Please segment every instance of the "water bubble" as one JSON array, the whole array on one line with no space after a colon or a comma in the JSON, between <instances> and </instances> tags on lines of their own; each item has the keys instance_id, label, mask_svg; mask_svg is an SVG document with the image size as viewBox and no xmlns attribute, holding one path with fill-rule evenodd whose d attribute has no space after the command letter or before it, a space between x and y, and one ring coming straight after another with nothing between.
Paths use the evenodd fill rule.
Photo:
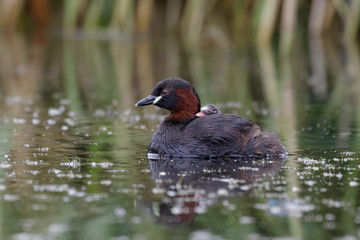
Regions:
<instances>
[{"instance_id":1,"label":"water bubble","mask_svg":"<svg viewBox=\"0 0 360 240\"><path fill-rule=\"evenodd\" d=\"M32 161L28 159L27 159L23 162L27 165L37 165L40 163L37 161Z\"/></svg>"},{"instance_id":2,"label":"water bubble","mask_svg":"<svg viewBox=\"0 0 360 240\"><path fill-rule=\"evenodd\" d=\"M26 123L26 119L22 118L13 118L12 120L14 124L25 124Z\"/></svg>"},{"instance_id":3,"label":"water bubble","mask_svg":"<svg viewBox=\"0 0 360 240\"><path fill-rule=\"evenodd\" d=\"M207 209L206 206L197 206L194 208L194 212L198 214L204 214L205 213Z\"/></svg>"},{"instance_id":4,"label":"water bubble","mask_svg":"<svg viewBox=\"0 0 360 240\"><path fill-rule=\"evenodd\" d=\"M34 119L36 118L32 119L32 123L33 125L37 125L41 122L40 121L39 119Z\"/></svg>"},{"instance_id":5,"label":"water bubble","mask_svg":"<svg viewBox=\"0 0 360 240\"><path fill-rule=\"evenodd\" d=\"M94 116L99 117L104 117L106 115L104 110L98 109L94 112Z\"/></svg>"},{"instance_id":6,"label":"water bubble","mask_svg":"<svg viewBox=\"0 0 360 240\"><path fill-rule=\"evenodd\" d=\"M56 120L52 119L48 119L47 121L48 125L55 125L56 124Z\"/></svg>"},{"instance_id":7,"label":"water bubble","mask_svg":"<svg viewBox=\"0 0 360 240\"><path fill-rule=\"evenodd\" d=\"M316 183L316 181L308 180L310 181L305 181L304 183L309 186L311 187L312 186Z\"/></svg>"},{"instance_id":8,"label":"water bubble","mask_svg":"<svg viewBox=\"0 0 360 240\"><path fill-rule=\"evenodd\" d=\"M117 218L122 218L126 215L126 211L125 209L121 207L118 207L114 209L114 212L115 216L119 217Z\"/></svg>"},{"instance_id":9,"label":"water bubble","mask_svg":"<svg viewBox=\"0 0 360 240\"><path fill-rule=\"evenodd\" d=\"M190 234L189 240L204 240L215 239L219 240L224 239L219 236L217 236L207 231L203 230L198 230L200 231L195 231Z\"/></svg>"},{"instance_id":10,"label":"water bubble","mask_svg":"<svg viewBox=\"0 0 360 240\"><path fill-rule=\"evenodd\" d=\"M12 167L12 165L6 162L1 162L0 164L0 168L8 168Z\"/></svg>"},{"instance_id":11,"label":"water bubble","mask_svg":"<svg viewBox=\"0 0 360 240\"><path fill-rule=\"evenodd\" d=\"M65 107L63 106L58 107L60 108L49 108L48 111L48 115L51 116L58 116L62 114L65 110Z\"/></svg>"},{"instance_id":12,"label":"water bubble","mask_svg":"<svg viewBox=\"0 0 360 240\"><path fill-rule=\"evenodd\" d=\"M153 194L161 194L165 192L164 189L160 188L153 188L152 191Z\"/></svg>"},{"instance_id":13,"label":"water bubble","mask_svg":"<svg viewBox=\"0 0 360 240\"><path fill-rule=\"evenodd\" d=\"M110 180L101 180L100 183L102 185L111 185L112 181Z\"/></svg>"},{"instance_id":14,"label":"water bubble","mask_svg":"<svg viewBox=\"0 0 360 240\"><path fill-rule=\"evenodd\" d=\"M74 168L80 167L81 166L81 162L77 159L74 159L74 160L66 162L60 163L60 165L73 167Z\"/></svg>"},{"instance_id":15,"label":"water bubble","mask_svg":"<svg viewBox=\"0 0 360 240\"><path fill-rule=\"evenodd\" d=\"M352 188L353 187L359 186L359 183L355 181L350 181L349 184Z\"/></svg>"},{"instance_id":16,"label":"water bubble","mask_svg":"<svg viewBox=\"0 0 360 240\"><path fill-rule=\"evenodd\" d=\"M73 119L67 118L66 117L63 121L68 125L71 126L75 126L76 124L76 123Z\"/></svg>"},{"instance_id":17,"label":"water bubble","mask_svg":"<svg viewBox=\"0 0 360 240\"><path fill-rule=\"evenodd\" d=\"M176 196L176 192L171 190L167 191L167 196L171 197L175 197Z\"/></svg>"},{"instance_id":18,"label":"water bubble","mask_svg":"<svg viewBox=\"0 0 360 240\"><path fill-rule=\"evenodd\" d=\"M68 116L69 116L73 118L75 118L77 116L76 112L72 111L70 111L68 112Z\"/></svg>"},{"instance_id":19,"label":"water bubble","mask_svg":"<svg viewBox=\"0 0 360 240\"><path fill-rule=\"evenodd\" d=\"M248 185L244 185L240 186L240 189L244 191L248 191L250 188L250 186Z\"/></svg>"},{"instance_id":20,"label":"water bubble","mask_svg":"<svg viewBox=\"0 0 360 240\"><path fill-rule=\"evenodd\" d=\"M114 165L112 162L102 162L97 165L99 165L103 168L108 168Z\"/></svg>"},{"instance_id":21,"label":"water bubble","mask_svg":"<svg viewBox=\"0 0 360 240\"><path fill-rule=\"evenodd\" d=\"M334 221L335 219L335 215L330 213L328 213L325 215L325 219L328 221Z\"/></svg>"},{"instance_id":22,"label":"water bubble","mask_svg":"<svg viewBox=\"0 0 360 240\"><path fill-rule=\"evenodd\" d=\"M228 190L223 188L221 188L217 190L217 194L223 196L229 195L228 194Z\"/></svg>"},{"instance_id":23,"label":"water bubble","mask_svg":"<svg viewBox=\"0 0 360 240\"><path fill-rule=\"evenodd\" d=\"M181 206L173 206L171 209L171 213L174 215L178 215L182 213L182 209Z\"/></svg>"},{"instance_id":24,"label":"water bubble","mask_svg":"<svg viewBox=\"0 0 360 240\"><path fill-rule=\"evenodd\" d=\"M28 233L25 232L21 233L17 233L12 236L12 239L15 240L29 240L27 239L35 240L39 240L44 239L42 235L40 234L32 233ZM25 231L27 230L25 229L24 229Z\"/></svg>"},{"instance_id":25,"label":"water bubble","mask_svg":"<svg viewBox=\"0 0 360 240\"><path fill-rule=\"evenodd\" d=\"M19 200L19 196L10 194L6 194L3 196L3 200L8 201L15 201Z\"/></svg>"},{"instance_id":26,"label":"water bubble","mask_svg":"<svg viewBox=\"0 0 360 240\"><path fill-rule=\"evenodd\" d=\"M81 191L78 191L78 190L74 188L69 188L67 192L68 192L69 196L79 197L83 197L86 196L86 193Z\"/></svg>"},{"instance_id":27,"label":"water bubble","mask_svg":"<svg viewBox=\"0 0 360 240\"><path fill-rule=\"evenodd\" d=\"M68 226L66 224L56 223L52 223L48 228L48 233L49 231L50 235L54 235L56 236L61 234L67 231L68 230Z\"/></svg>"}]
</instances>

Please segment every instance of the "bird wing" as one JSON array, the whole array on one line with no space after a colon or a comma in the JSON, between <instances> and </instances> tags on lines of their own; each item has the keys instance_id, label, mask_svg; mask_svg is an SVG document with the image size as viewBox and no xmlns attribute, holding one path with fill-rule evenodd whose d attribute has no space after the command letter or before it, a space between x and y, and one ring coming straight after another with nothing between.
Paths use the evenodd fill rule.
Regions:
<instances>
[{"instance_id":1,"label":"bird wing","mask_svg":"<svg viewBox=\"0 0 360 240\"><path fill-rule=\"evenodd\" d=\"M189 123L186 128L185 132L188 136L192 136L194 140L206 145L210 151L214 145L221 145L225 151L230 150L228 149L235 150L234 148L242 149L253 136L256 131L261 131L259 127L253 122L245 118L241 117L237 115L227 114L212 114L214 115L209 115L202 118L198 118Z\"/></svg>"}]
</instances>

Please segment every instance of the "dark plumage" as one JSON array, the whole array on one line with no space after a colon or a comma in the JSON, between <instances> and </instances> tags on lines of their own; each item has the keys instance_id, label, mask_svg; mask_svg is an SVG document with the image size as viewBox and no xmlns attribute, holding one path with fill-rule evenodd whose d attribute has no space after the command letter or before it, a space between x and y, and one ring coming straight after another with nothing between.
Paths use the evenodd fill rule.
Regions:
<instances>
[{"instance_id":1,"label":"dark plumage","mask_svg":"<svg viewBox=\"0 0 360 240\"><path fill-rule=\"evenodd\" d=\"M191 155L202 156L225 156L232 155L255 156L265 156L288 153L275 134L262 131L259 126L247 119L236 115L228 114L211 114L200 118L196 118L196 114L200 111L200 100L195 90L187 81L177 78L170 78L157 83L150 96L139 101L136 105L141 106L152 104L169 110L170 114L162 121L152 138L149 148L149 153L157 153L163 155L174 155L187 156Z\"/></svg>"}]
</instances>

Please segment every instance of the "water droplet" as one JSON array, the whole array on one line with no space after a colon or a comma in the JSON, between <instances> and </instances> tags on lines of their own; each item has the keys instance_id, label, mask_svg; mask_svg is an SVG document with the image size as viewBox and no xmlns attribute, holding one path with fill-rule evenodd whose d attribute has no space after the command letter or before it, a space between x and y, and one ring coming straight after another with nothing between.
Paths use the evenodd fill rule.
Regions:
<instances>
[{"instance_id":1,"label":"water droplet","mask_svg":"<svg viewBox=\"0 0 360 240\"><path fill-rule=\"evenodd\" d=\"M62 114L65 110L65 107L63 106L58 107L60 108L49 108L48 111L48 115L53 116L58 116Z\"/></svg>"},{"instance_id":2,"label":"water droplet","mask_svg":"<svg viewBox=\"0 0 360 240\"><path fill-rule=\"evenodd\" d=\"M123 218L126 214L126 210L124 208L120 207L116 208L114 210L115 217L116 216L119 218Z\"/></svg>"},{"instance_id":3,"label":"water droplet","mask_svg":"<svg viewBox=\"0 0 360 240\"><path fill-rule=\"evenodd\" d=\"M40 120L36 119L32 119L32 124L34 125L38 125L40 122Z\"/></svg>"},{"instance_id":4,"label":"water droplet","mask_svg":"<svg viewBox=\"0 0 360 240\"><path fill-rule=\"evenodd\" d=\"M25 124L26 123L26 119L22 118L13 118L12 120L14 124Z\"/></svg>"},{"instance_id":5,"label":"water droplet","mask_svg":"<svg viewBox=\"0 0 360 240\"><path fill-rule=\"evenodd\" d=\"M52 119L48 119L47 121L48 125L55 125L56 124L56 120Z\"/></svg>"},{"instance_id":6,"label":"water droplet","mask_svg":"<svg viewBox=\"0 0 360 240\"><path fill-rule=\"evenodd\" d=\"M359 183L354 181L350 181L349 184L352 188L353 187L359 186Z\"/></svg>"}]
</instances>

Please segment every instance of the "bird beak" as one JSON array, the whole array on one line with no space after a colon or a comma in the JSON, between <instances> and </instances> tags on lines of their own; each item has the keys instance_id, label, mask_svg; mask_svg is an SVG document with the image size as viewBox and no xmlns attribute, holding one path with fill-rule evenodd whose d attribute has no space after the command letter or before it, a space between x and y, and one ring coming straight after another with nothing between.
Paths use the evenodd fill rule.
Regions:
<instances>
[{"instance_id":1,"label":"bird beak","mask_svg":"<svg viewBox=\"0 0 360 240\"><path fill-rule=\"evenodd\" d=\"M143 106L147 105L154 104L160 100L161 98L161 96L157 96L149 95L149 96L139 101L134 105L137 106Z\"/></svg>"}]
</instances>

